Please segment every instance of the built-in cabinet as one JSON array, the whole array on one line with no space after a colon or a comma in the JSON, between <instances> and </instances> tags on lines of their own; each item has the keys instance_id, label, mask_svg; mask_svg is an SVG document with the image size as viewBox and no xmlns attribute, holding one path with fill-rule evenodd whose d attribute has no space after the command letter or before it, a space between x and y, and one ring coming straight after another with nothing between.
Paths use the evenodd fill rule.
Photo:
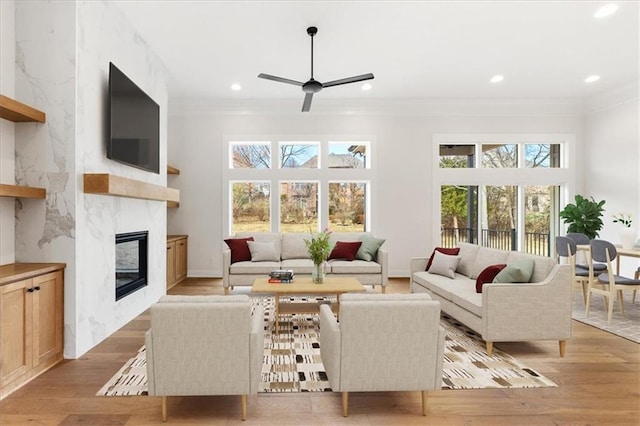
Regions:
<instances>
[{"instance_id":1,"label":"built-in cabinet","mask_svg":"<svg viewBox=\"0 0 640 426\"><path fill-rule=\"evenodd\" d=\"M18 263L0 266L0 360L0 397L4 397L30 380L52 367L63 359L64 297L64 263Z\"/></svg>"},{"instance_id":2,"label":"built-in cabinet","mask_svg":"<svg viewBox=\"0 0 640 426\"><path fill-rule=\"evenodd\" d=\"M167 238L167 261L166 265L167 283L167 290L184 280L187 276L188 235L169 235Z\"/></svg>"}]
</instances>

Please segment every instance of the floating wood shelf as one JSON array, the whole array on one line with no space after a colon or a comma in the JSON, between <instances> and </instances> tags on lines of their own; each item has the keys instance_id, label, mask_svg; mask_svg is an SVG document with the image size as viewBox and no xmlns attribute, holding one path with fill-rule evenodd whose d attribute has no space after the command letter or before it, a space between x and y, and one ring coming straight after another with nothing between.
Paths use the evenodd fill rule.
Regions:
<instances>
[{"instance_id":1,"label":"floating wood shelf","mask_svg":"<svg viewBox=\"0 0 640 426\"><path fill-rule=\"evenodd\" d=\"M179 190L157 185L109 174L84 174L84 193L92 194L107 195L141 199L174 202L179 203Z\"/></svg>"},{"instance_id":2,"label":"floating wood shelf","mask_svg":"<svg viewBox=\"0 0 640 426\"><path fill-rule=\"evenodd\" d=\"M46 117L45 113L27 105L6 96L0 94L0 117L15 122L34 122L45 123Z\"/></svg>"},{"instance_id":3,"label":"floating wood shelf","mask_svg":"<svg viewBox=\"0 0 640 426\"><path fill-rule=\"evenodd\" d=\"M180 170L177 168L173 167L169 165L167 165L167 174L175 175L179 175L180 174Z\"/></svg>"},{"instance_id":4,"label":"floating wood shelf","mask_svg":"<svg viewBox=\"0 0 640 426\"><path fill-rule=\"evenodd\" d=\"M180 204L179 202L168 201L167 203L167 207L170 208L178 208Z\"/></svg>"},{"instance_id":5,"label":"floating wood shelf","mask_svg":"<svg viewBox=\"0 0 640 426\"><path fill-rule=\"evenodd\" d=\"M46 191L44 188L21 186L4 184L0 184L0 196L4 197L27 198L42 199L46 198Z\"/></svg>"}]
</instances>

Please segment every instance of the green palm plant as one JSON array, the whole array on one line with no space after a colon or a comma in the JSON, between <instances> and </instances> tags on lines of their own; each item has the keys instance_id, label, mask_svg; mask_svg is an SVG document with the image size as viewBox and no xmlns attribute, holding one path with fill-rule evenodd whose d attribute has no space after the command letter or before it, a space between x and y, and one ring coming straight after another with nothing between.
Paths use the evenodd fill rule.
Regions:
<instances>
[{"instance_id":1,"label":"green palm plant","mask_svg":"<svg viewBox=\"0 0 640 426\"><path fill-rule=\"evenodd\" d=\"M588 199L580 195L575 195L575 204L570 203L566 205L559 215L565 224L569 225L567 231L569 233L582 233L586 235L591 239L597 238L599 232L604 225L601 218L604 211L603 205L606 204L604 200L596 202L594 198Z\"/></svg>"}]
</instances>

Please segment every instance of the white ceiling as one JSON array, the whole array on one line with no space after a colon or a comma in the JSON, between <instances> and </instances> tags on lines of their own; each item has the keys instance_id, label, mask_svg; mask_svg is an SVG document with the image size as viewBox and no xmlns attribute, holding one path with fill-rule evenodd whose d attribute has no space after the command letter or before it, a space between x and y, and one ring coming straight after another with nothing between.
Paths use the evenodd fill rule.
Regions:
<instances>
[{"instance_id":1,"label":"white ceiling","mask_svg":"<svg viewBox=\"0 0 640 426\"><path fill-rule=\"evenodd\" d=\"M200 1L128 1L116 2L133 25L164 62L169 72L169 97L174 98L227 99L248 98L299 98L302 104L303 93L299 87L256 78L261 72L301 81L308 81L310 70L310 39L306 32L307 26L318 26L318 33L314 40L314 78L323 82L371 72L375 75L370 92L362 91L359 83L326 88L315 97L373 99L488 98L583 98L637 82L639 77L639 2L616 2L620 8L612 17L598 20L593 17L594 11L608 2L572 1L415 2L389 1L294 2ZM493 85L488 81L495 73L506 76L501 84ZM589 86L583 80L592 73L602 78ZM232 83L242 84L242 91L229 90Z\"/></svg>"}]
</instances>

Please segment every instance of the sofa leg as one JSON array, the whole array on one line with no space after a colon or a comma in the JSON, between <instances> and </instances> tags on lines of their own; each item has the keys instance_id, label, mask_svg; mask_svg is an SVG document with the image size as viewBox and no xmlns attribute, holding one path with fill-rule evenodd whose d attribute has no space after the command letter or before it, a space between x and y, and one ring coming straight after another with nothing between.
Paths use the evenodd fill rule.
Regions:
<instances>
[{"instance_id":1,"label":"sofa leg","mask_svg":"<svg viewBox=\"0 0 640 426\"><path fill-rule=\"evenodd\" d=\"M245 394L241 395L241 417L242 421L246 421L247 415L247 396L248 395Z\"/></svg>"},{"instance_id":2,"label":"sofa leg","mask_svg":"<svg viewBox=\"0 0 640 426\"><path fill-rule=\"evenodd\" d=\"M560 340L559 343L559 347L560 357L565 357L566 349L566 340Z\"/></svg>"},{"instance_id":3,"label":"sofa leg","mask_svg":"<svg viewBox=\"0 0 640 426\"><path fill-rule=\"evenodd\" d=\"M488 356L492 356L493 352L493 342L486 341L486 348Z\"/></svg>"},{"instance_id":4,"label":"sofa leg","mask_svg":"<svg viewBox=\"0 0 640 426\"><path fill-rule=\"evenodd\" d=\"M425 416L427 415L427 410L428 392L426 391L421 391L422 397L422 415Z\"/></svg>"},{"instance_id":5,"label":"sofa leg","mask_svg":"<svg viewBox=\"0 0 640 426\"><path fill-rule=\"evenodd\" d=\"M229 287L225 287L224 289L224 293L225 295L229 295Z\"/></svg>"},{"instance_id":6,"label":"sofa leg","mask_svg":"<svg viewBox=\"0 0 640 426\"><path fill-rule=\"evenodd\" d=\"M342 392L342 405L343 417L347 417L348 415L348 392Z\"/></svg>"},{"instance_id":7,"label":"sofa leg","mask_svg":"<svg viewBox=\"0 0 640 426\"><path fill-rule=\"evenodd\" d=\"M163 422L166 422L167 418L167 396L162 396L161 399L161 408L162 418Z\"/></svg>"}]
</instances>

